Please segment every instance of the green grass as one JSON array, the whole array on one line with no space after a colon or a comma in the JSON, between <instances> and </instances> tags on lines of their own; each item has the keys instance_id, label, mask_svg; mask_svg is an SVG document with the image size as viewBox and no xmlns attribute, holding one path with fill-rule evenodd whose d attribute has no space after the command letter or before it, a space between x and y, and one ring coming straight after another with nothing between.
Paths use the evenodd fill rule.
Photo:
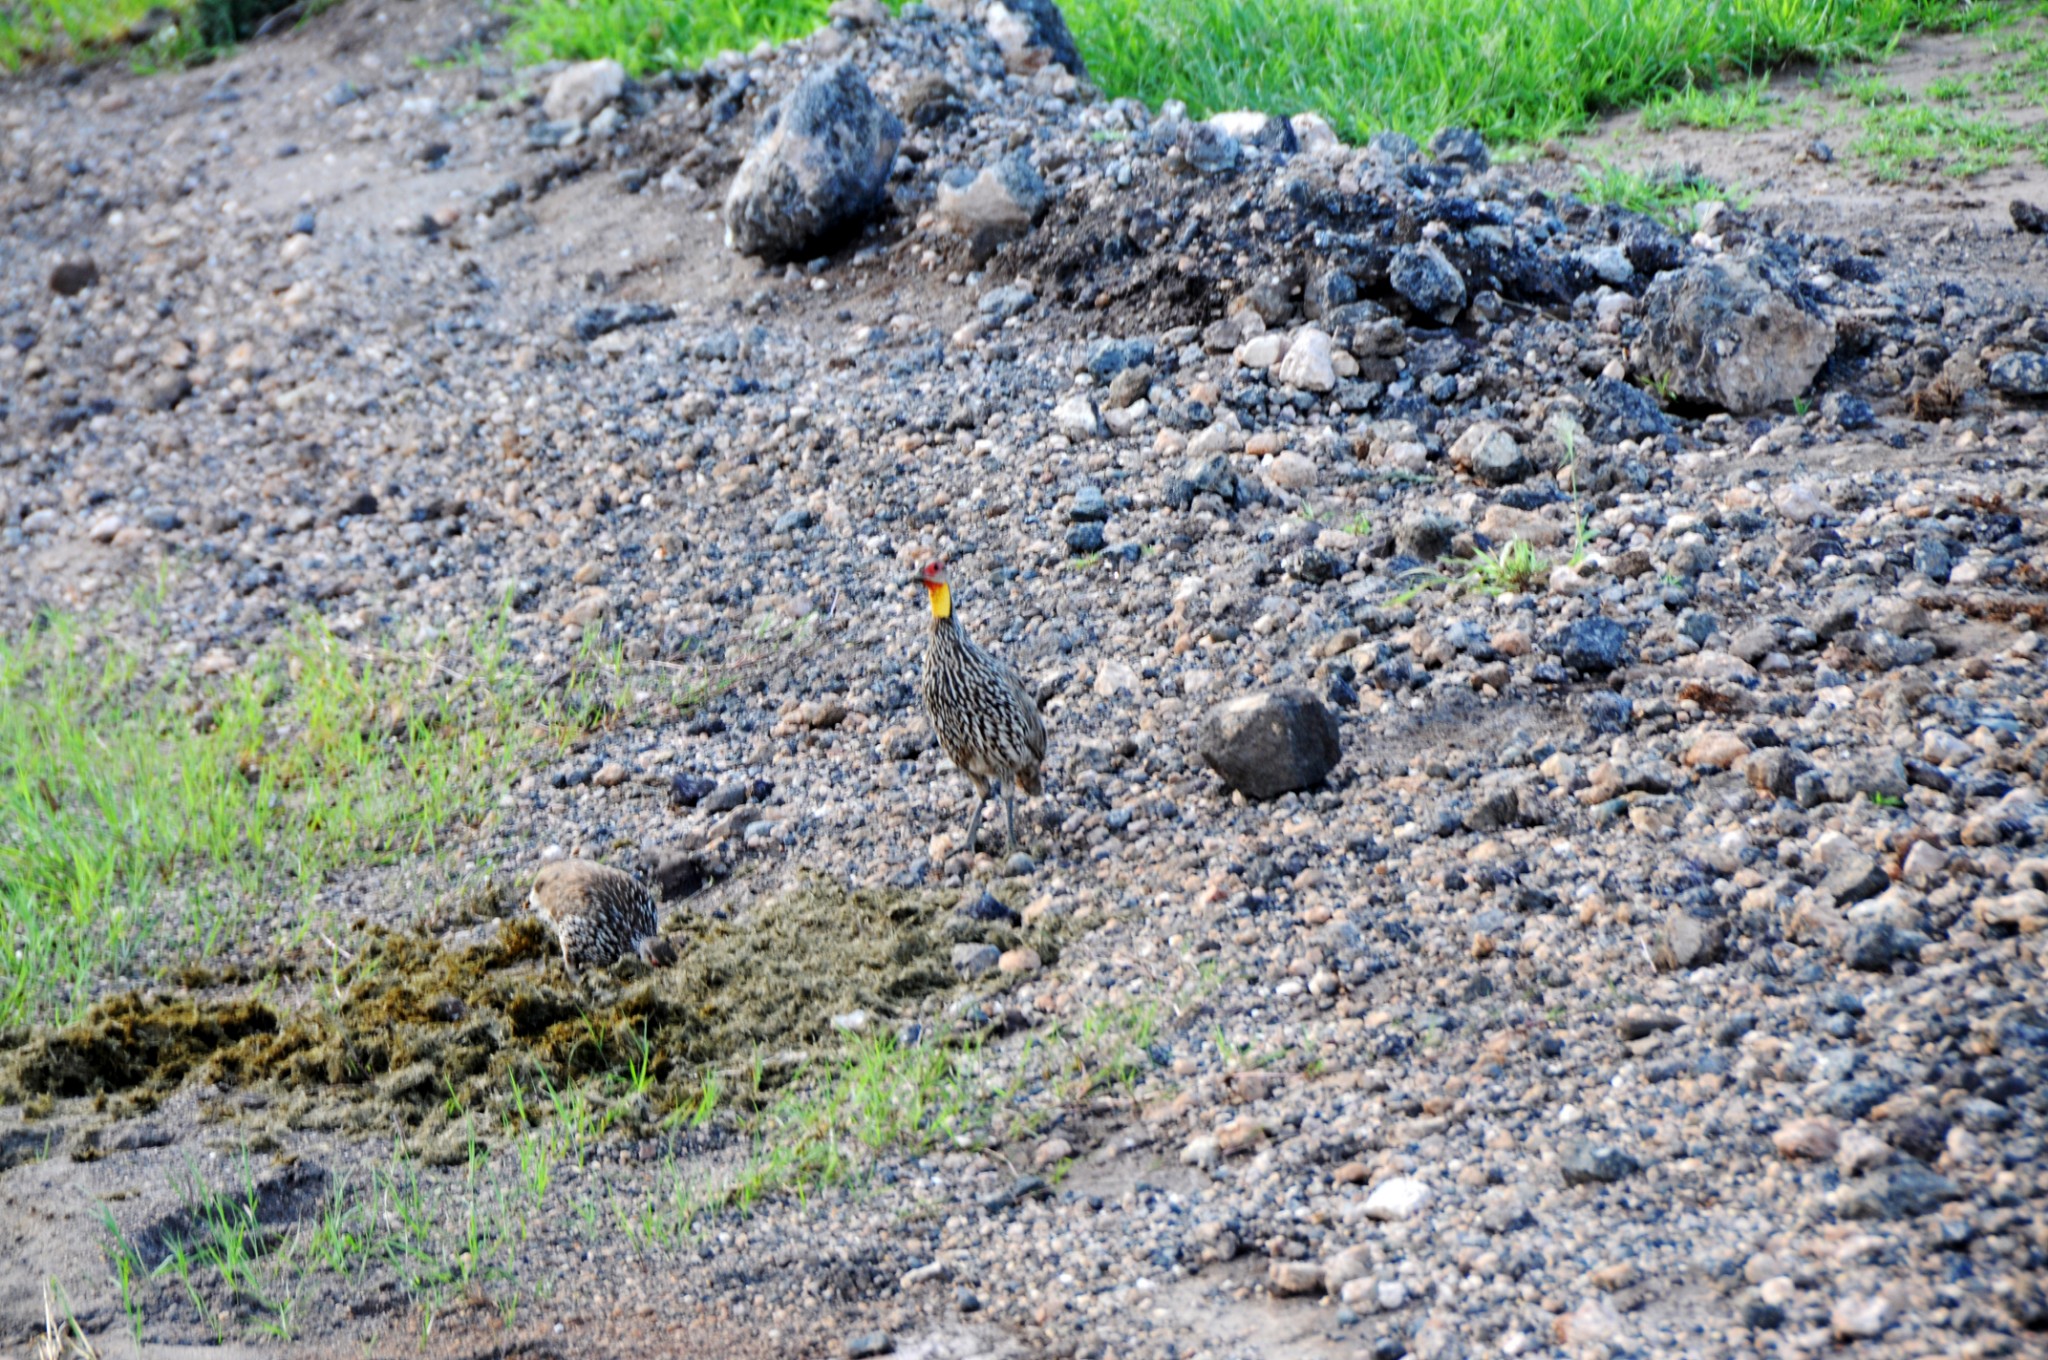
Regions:
<instances>
[{"instance_id":1,"label":"green grass","mask_svg":"<svg viewBox=\"0 0 2048 1360\"><path fill-rule=\"evenodd\" d=\"M1886 181L1904 180L1918 173L1938 172L1963 179L2007 164L2021 151L2031 150L2038 157L2048 153L2048 128L2017 128L1995 117L1973 117L1950 108L1910 104L1877 107L1866 116L1863 132L1850 148L1866 160L1872 177Z\"/></svg>"},{"instance_id":2,"label":"green grass","mask_svg":"<svg viewBox=\"0 0 2048 1360\"><path fill-rule=\"evenodd\" d=\"M1851 100L1867 108L1872 108L1906 102L1910 97L1902 88L1873 75L1842 82L1834 87L1834 91L1839 97Z\"/></svg>"},{"instance_id":3,"label":"green grass","mask_svg":"<svg viewBox=\"0 0 2048 1360\"><path fill-rule=\"evenodd\" d=\"M632 74L697 65L724 50L747 50L760 41L780 42L805 35L823 25L830 0L713 0L709 3L675 3L671 0L511 0L507 7L515 22L507 43L516 56L535 61L556 57L575 59L614 57Z\"/></svg>"},{"instance_id":4,"label":"green grass","mask_svg":"<svg viewBox=\"0 0 2048 1360\"><path fill-rule=\"evenodd\" d=\"M40 60L90 60L122 47L130 27L159 5L176 16L174 25L131 52L131 61L140 72L180 65L222 52L249 35L262 20L285 7L291 0L0 0L0 69L17 70L25 63ZM314 0L306 6L306 15L318 13L334 0Z\"/></svg>"},{"instance_id":5,"label":"green grass","mask_svg":"<svg viewBox=\"0 0 2048 1360\"><path fill-rule=\"evenodd\" d=\"M508 654L499 629L392 652L342 641L315 618L304 620L226 678L196 678L177 664L153 674L129 647L61 617L26 636L0 639L0 1025L76 1016L102 979L221 946L259 903L309 898L341 865L386 862L438 847L444 835L483 812L568 701L547 695Z\"/></svg>"},{"instance_id":6,"label":"green grass","mask_svg":"<svg viewBox=\"0 0 2048 1360\"><path fill-rule=\"evenodd\" d=\"M28 59L69 50L93 50L118 43L131 25L146 14L154 0L0 0L0 67L15 71Z\"/></svg>"},{"instance_id":7,"label":"green grass","mask_svg":"<svg viewBox=\"0 0 2048 1360\"><path fill-rule=\"evenodd\" d=\"M1529 141L1577 128L1603 109L1639 104L1670 88L1712 88L1733 73L1757 72L1795 56L1830 62L1885 54L1906 28L1959 23L1972 8L1963 0L1726 0L1707 6L1692 0L1095 0L1071 0L1064 11L1094 79L1111 95L1134 95L1152 104L1179 97L1198 115L1249 106L1278 113L1319 111L1349 138L1388 126L1424 135L1443 125L1469 125L1502 142ZM803 35L822 23L827 0L737 0L677 6L666 0L512 0L510 46L522 58L617 58L633 73L701 63L718 52Z\"/></svg>"},{"instance_id":8,"label":"green grass","mask_svg":"<svg viewBox=\"0 0 2048 1360\"><path fill-rule=\"evenodd\" d=\"M1480 550L1465 569L1465 578L1478 592L1489 595L1529 592L1546 580L1551 566L1549 560L1538 555L1532 544L1517 538L1495 551Z\"/></svg>"},{"instance_id":9,"label":"green grass","mask_svg":"<svg viewBox=\"0 0 2048 1360\"><path fill-rule=\"evenodd\" d=\"M704 1188L701 1208L732 1206L744 1211L773 1193L806 1196L820 1187L851 1182L883 1150L896 1147L914 1155L967 1138L986 1122L990 1106L978 1080L978 1047L951 1048L938 1044L902 1046L887 1036L857 1039L837 1063L826 1067L820 1079L793 1083L748 1125L751 1152L735 1176Z\"/></svg>"},{"instance_id":10,"label":"green grass","mask_svg":"<svg viewBox=\"0 0 2048 1360\"><path fill-rule=\"evenodd\" d=\"M1969 7L1946 0L1729 0L1711 5L1675 0L1259 0L1075 0L1066 11L1095 79L1110 93L1186 100L1197 115L1237 107L1320 112L1349 137L1388 126L1422 134L1447 124L1469 125L1502 142L1532 141L1577 128L1603 109L1643 103L1665 89L1714 85L1732 72L1757 72L1795 56L1830 62L1884 54L1906 28L1954 23Z\"/></svg>"},{"instance_id":11,"label":"green grass","mask_svg":"<svg viewBox=\"0 0 2048 1360\"><path fill-rule=\"evenodd\" d=\"M1603 163L1597 171L1580 167L1581 195L1590 202L1612 204L1658 219L1678 230L1682 235L1691 233L1691 210L1703 201L1722 200L1741 207L1742 197L1704 175L1676 170L1645 171Z\"/></svg>"},{"instance_id":12,"label":"green grass","mask_svg":"<svg viewBox=\"0 0 2048 1360\"><path fill-rule=\"evenodd\" d=\"M1776 124L1794 109L1771 93L1767 79L1758 79L1717 87L1687 86L1662 93L1646 104L1642 120L1647 131L1660 132L1681 126L1713 130L1756 130Z\"/></svg>"},{"instance_id":13,"label":"green grass","mask_svg":"<svg viewBox=\"0 0 2048 1360\"><path fill-rule=\"evenodd\" d=\"M705 1102L683 1122L699 1129L722 1116L743 1149L736 1162L684 1165L672 1151L654 1175L621 1187L593 1173L606 1130L579 1090L553 1093L547 1112L520 1101L496 1148L473 1136L467 1166L445 1173L427 1172L402 1144L363 1177L337 1176L314 1212L285 1226L262 1223L259 1188L245 1153L218 1187L194 1167L175 1178L184 1227L159 1241L154 1264L103 1208L100 1244L134 1338L170 1309L186 1310L222 1344L233 1338L290 1340L304 1323L299 1301L324 1297L314 1276L391 1279L414 1307L423 1337L451 1304L487 1302L509 1320L524 1300L544 1298L547 1282L520 1268L534 1226L570 1224L591 1247L656 1252L684 1249L719 1215L747 1212L769 1197L809 1198L825 1188L856 1185L886 1149L916 1155L941 1147L978 1145L994 1111L1013 1094L985 1080L978 1044L901 1046L885 1036L854 1039L843 1053L806 1064L773 1091L751 1081L722 1103L723 1084L707 1076ZM555 1174L564 1163L586 1167L578 1182L565 1183Z\"/></svg>"}]
</instances>

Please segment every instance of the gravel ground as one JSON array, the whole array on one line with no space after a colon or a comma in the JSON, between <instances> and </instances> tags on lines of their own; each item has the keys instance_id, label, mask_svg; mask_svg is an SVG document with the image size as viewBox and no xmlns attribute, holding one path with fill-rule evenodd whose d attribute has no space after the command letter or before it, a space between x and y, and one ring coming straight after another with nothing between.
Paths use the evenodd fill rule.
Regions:
<instances>
[{"instance_id":1,"label":"gravel ground","mask_svg":"<svg viewBox=\"0 0 2048 1360\"><path fill-rule=\"evenodd\" d=\"M424 1343L459 1354L685 1353L1156 1356L2040 1354L2048 1325L2043 983L2048 421L2004 374L2048 347L2043 237L1973 225L1960 236L1783 210L1705 214L1696 237L1564 196L1561 166L1491 167L1468 144L1325 146L1311 125L1241 123L1234 167L1172 113L1104 101L1056 67L1015 75L981 24L920 11L630 89L601 129L551 122L538 104L554 72L502 65L481 10L346 2L294 34L183 75L37 71L0 90L0 612L17 628L45 606L130 620L162 668L233 669L301 608L350 637L427 638L513 604L513 645L540 672L567 666L595 624L641 680L625 719L515 785L460 859L530 867L551 846L641 868L696 855L714 882L670 911L745 916L803 869L873 889L1001 890L1065 933L1055 966L1019 972L968 1009L997 1068L1032 1073L1034 1035L1151 1008L1131 1081L1078 1099L1035 1084L983 1147L883 1162L872 1181L724 1219L686 1249L648 1250L564 1214L533 1233L520 1269L551 1283L515 1313L455 1306ZM885 221L818 262L766 268L724 250L716 207L763 109L824 58L847 57L908 124ZM1760 252L1790 272L1787 294L1835 329L1814 396L1740 416L1657 402L1635 379L1655 273ZM966 853L964 779L946 768L915 705L923 603L907 570L935 553L953 561L962 619L1035 683L1053 740L1022 863ZM106 1196L127 1228L162 1219L183 1157L200 1155L202 1090L157 1115L168 1140L0 1173L4 1321L24 1337L54 1270L96 1328L120 1323L93 1234ZM1309 688L1337 714L1344 759L1322 787L1256 803L1226 789L1199 755L1212 703L1283 683ZM1021 149L1048 187L1044 221L991 252L941 220L936 184ZM416 1349L421 1321L390 1278L340 1279L302 1305L302 1349ZM566 1176L562 1203L659 1193L650 1144L620 1141ZM1431 585L1430 565L1522 539L1547 560L1507 591ZM369 1164L390 1140L286 1127L271 1157L326 1173ZM437 920L404 870L334 890L392 925ZM1463 277L1464 301L1426 315L1403 282L1425 241ZM0 1140L101 1126L87 1100L0 1112ZM151 1297L152 1340L212 1340L167 1287ZM53 291L53 266L90 257L98 277L71 297ZM714 1170L735 1154L714 1137L678 1150ZM481 63L413 65L482 42Z\"/></svg>"}]
</instances>

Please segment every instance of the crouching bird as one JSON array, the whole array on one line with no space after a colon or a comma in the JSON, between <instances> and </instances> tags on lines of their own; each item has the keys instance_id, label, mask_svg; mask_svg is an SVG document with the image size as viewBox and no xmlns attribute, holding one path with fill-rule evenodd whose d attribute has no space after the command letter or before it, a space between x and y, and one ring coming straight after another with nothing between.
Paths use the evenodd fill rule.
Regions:
<instances>
[{"instance_id":1,"label":"crouching bird","mask_svg":"<svg viewBox=\"0 0 2048 1360\"><path fill-rule=\"evenodd\" d=\"M606 968L629 953L637 956L650 966L671 966L678 960L674 947L659 935L656 903L652 892L628 873L586 860L564 858L541 866L528 896L528 907L551 927L559 943L567 970L573 981L581 967Z\"/></svg>"},{"instance_id":2,"label":"crouching bird","mask_svg":"<svg viewBox=\"0 0 2048 1360\"><path fill-rule=\"evenodd\" d=\"M1041 791L1040 773L1047 742L1046 730L1034 698L1013 668L968 639L955 618L946 564L933 560L914 578L927 592L932 617L925 651L921 695L930 721L947 758L971 780L975 798L967 835L968 852L972 855L985 802L992 788L1002 793L1007 816L1007 850L1015 851L1015 799L1018 788L1034 796Z\"/></svg>"}]
</instances>

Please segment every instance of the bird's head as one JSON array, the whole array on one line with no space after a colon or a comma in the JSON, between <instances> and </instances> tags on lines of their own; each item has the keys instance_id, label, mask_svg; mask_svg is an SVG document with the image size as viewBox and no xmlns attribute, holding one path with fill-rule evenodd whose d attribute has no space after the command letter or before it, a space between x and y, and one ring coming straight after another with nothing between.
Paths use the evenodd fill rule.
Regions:
<instances>
[{"instance_id":1,"label":"bird's head","mask_svg":"<svg viewBox=\"0 0 2048 1360\"><path fill-rule=\"evenodd\" d=\"M946 564L941 560L934 559L921 568L914 578L915 583L926 589L933 616L939 619L949 618L951 613L950 588Z\"/></svg>"},{"instance_id":2,"label":"bird's head","mask_svg":"<svg viewBox=\"0 0 2048 1360\"><path fill-rule=\"evenodd\" d=\"M564 881L567 877L566 860L556 860L543 864L535 875L526 902L527 909L546 921L552 922L556 914L556 906L562 894Z\"/></svg>"}]
</instances>

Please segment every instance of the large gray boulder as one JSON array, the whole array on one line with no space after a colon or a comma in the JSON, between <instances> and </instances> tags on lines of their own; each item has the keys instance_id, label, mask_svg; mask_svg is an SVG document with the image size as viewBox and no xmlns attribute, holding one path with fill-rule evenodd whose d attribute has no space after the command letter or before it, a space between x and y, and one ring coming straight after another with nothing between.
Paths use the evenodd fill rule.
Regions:
<instances>
[{"instance_id":1,"label":"large gray boulder","mask_svg":"<svg viewBox=\"0 0 2048 1360\"><path fill-rule=\"evenodd\" d=\"M1790 270L1766 256L1740 260L1708 260L1659 276L1643 296L1644 333L1633 357L1634 367L1650 374L1673 398L1741 414L1754 413L1806 393L1836 344L1835 324L1796 291Z\"/></svg>"},{"instance_id":2,"label":"large gray boulder","mask_svg":"<svg viewBox=\"0 0 2048 1360\"><path fill-rule=\"evenodd\" d=\"M771 262L813 257L852 234L882 207L892 163L904 132L900 120L876 101L862 75L843 61L811 73L765 116L725 198L728 246Z\"/></svg>"},{"instance_id":3,"label":"large gray boulder","mask_svg":"<svg viewBox=\"0 0 2048 1360\"><path fill-rule=\"evenodd\" d=\"M1263 800L1319 785L1340 759L1338 726L1333 715L1314 694L1297 686L1250 693L1212 707L1203 720L1198 744L1202 758L1228 785L1250 798Z\"/></svg>"}]
</instances>

